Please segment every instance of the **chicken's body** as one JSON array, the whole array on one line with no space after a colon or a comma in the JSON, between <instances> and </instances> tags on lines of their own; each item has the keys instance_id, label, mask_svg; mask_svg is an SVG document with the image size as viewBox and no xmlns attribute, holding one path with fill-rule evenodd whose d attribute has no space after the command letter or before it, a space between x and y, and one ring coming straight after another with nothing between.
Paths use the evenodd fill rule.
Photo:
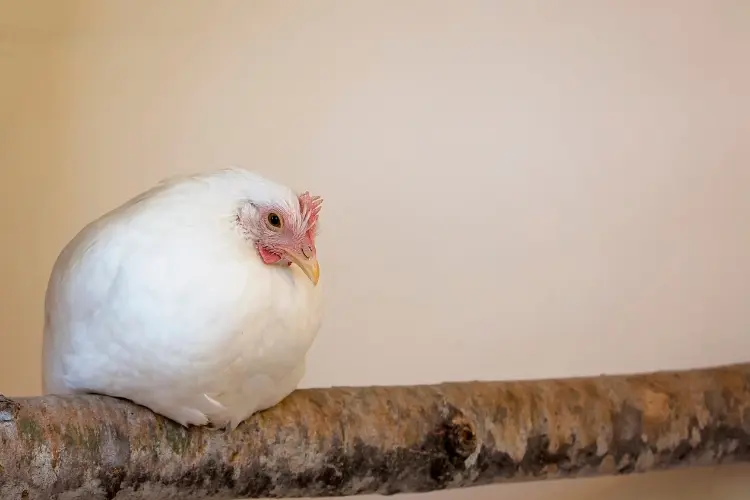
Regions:
<instances>
[{"instance_id":1,"label":"chicken's body","mask_svg":"<svg viewBox=\"0 0 750 500\"><path fill-rule=\"evenodd\" d=\"M168 181L143 194L88 225L64 248L52 270L45 301L44 362L44 387L46 394L99 393L130 399L185 425L235 426L252 414L276 404L296 388L304 373L305 356L320 327L322 315L320 289L297 266L267 265L236 224L240 200L281 200L291 205L298 201L293 191L241 169L228 170Z\"/></svg>"}]
</instances>

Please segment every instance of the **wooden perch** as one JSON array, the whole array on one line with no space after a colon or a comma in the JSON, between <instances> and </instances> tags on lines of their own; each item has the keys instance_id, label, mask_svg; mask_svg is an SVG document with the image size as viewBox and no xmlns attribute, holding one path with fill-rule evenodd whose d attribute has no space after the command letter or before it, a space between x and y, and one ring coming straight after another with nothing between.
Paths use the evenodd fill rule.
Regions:
<instances>
[{"instance_id":1,"label":"wooden perch","mask_svg":"<svg viewBox=\"0 0 750 500\"><path fill-rule=\"evenodd\" d=\"M276 407L253 417L232 432L182 427L126 401L97 396L50 397L10 400L0 397L0 499L168 499L341 496L380 493L421 492L511 481L630 473L684 466L750 461L750 364L716 368L626 376L610 376L546 381L449 383L431 386L347 388L298 390Z\"/></svg>"}]
</instances>

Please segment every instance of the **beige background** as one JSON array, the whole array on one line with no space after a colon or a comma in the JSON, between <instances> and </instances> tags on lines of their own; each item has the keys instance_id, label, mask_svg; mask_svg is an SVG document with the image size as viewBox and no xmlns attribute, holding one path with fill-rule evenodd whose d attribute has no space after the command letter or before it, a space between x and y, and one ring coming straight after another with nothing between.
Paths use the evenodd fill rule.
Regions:
<instances>
[{"instance_id":1,"label":"beige background","mask_svg":"<svg viewBox=\"0 0 750 500\"><path fill-rule=\"evenodd\" d=\"M319 249L328 298L326 325L312 351L305 385L412 383L452 380L547 377L691 367L750 360L750 227L750 1L616 1L286 1L0 1L0 272L0 391L13 395L39 393L42 296L50 268L59 250L84 223L168 175L237 163L326 198ZM441 497L496 499L749 499L750 468L725 469L531 484L440 493Z\"/></svg>"}]
</instances>

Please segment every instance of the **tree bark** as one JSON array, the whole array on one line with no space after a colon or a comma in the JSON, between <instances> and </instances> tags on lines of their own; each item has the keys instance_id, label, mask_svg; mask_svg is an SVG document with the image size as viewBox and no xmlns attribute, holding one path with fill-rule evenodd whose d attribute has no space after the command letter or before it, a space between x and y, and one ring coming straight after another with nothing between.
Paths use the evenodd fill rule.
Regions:
<instances>
[{"instance_id":1,"label":"tree bark","mask_svg":"<svg viewBox=\"0 0 750 500\"><path fill-rule=\"evenodd\" d=\"M232 432L197 428L185 428L130 402L102 396L48 397L11 400L0 397L0 499L168 499L347 496L374 493L420 492L505 482L630 473L687 466L750 461L750 364L684 371L555 380L448 383L429 386L341 388L298 390L275 407L252 417Z\"/></svg>"}]
</instances>

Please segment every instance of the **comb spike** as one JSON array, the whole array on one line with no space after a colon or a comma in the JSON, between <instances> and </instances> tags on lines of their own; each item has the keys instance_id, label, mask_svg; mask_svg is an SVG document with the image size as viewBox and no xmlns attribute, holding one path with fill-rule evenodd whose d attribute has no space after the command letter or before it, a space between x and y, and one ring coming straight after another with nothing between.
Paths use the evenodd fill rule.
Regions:
<instances>
[{"instance_id":1,"label":"comb spike","mask_svg":"<svg viewBox=\"0 0 750 500\"><path fill-rule=\"evenodd\" d=\"M307 230L311 237L311 239L314 235L318 217L322 207L323 201L322 197L318 196L311 196L309 192L307 191L298 196L302 216L307 218L308 229Z\"/></svg>"}]
</instances>

